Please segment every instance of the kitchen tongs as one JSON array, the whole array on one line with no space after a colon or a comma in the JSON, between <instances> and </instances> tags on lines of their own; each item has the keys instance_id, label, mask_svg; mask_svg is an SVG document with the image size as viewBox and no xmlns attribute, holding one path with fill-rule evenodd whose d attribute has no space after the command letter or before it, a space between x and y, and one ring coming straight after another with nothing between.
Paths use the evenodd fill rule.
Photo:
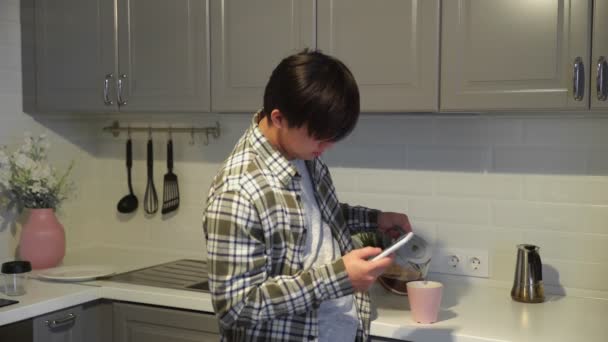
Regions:
<instances>
[{"instance_id":1,"label":"kitchen tongs","mask_svg":"<svg viewBox=\"0 0 608 342\"><path fill-rule=\"evenodd\" d=\"M179 191L178 180L177 175L173 173L173 145L172 140L170 135L167 145L167 164L168 172L164 175L163 196L163 203L161 211L162 214L166 214L178 209L180 200L179 195Z\"/></svg>"}]
</instances>

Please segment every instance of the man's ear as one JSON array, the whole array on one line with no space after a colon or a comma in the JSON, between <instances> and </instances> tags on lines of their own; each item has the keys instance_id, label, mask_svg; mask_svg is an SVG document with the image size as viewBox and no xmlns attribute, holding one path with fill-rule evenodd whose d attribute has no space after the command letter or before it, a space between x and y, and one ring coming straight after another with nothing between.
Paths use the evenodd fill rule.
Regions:
<instances>
[{"instance_id":1,"label":"man's ear","mask_svg":"<svg viewBox=\"0 0 608 342\"><path fill-rule=\"evenodd\" d=\"M274 126L278 128L286 128L287 126L287 121L283 114L280 110L274 108L270 114L270 118L273 126Z\"/></svg>"}]
</instances>

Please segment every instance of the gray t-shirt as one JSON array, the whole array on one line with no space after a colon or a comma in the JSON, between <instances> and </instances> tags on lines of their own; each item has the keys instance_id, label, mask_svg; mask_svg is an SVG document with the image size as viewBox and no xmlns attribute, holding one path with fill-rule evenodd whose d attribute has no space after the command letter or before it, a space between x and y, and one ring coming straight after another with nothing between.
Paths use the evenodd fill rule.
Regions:
<instances>
[{"instance_id":1,"label":"gray t-shirt","mask_svg":"<svg viewBox=\"0 0 608 342\"><path fill-rule=\"evenodd\" d=\"M304 259L304 268L308 269L329 263L341 257L339 247L331 232L329 224L323 221L314 193L312 182L309 173L303 160L294 160L293 163L302 177L302 198L308 231ZM322 302L318 310L319 330L319 341L344 342L351 342L355 340L358 323L357 314L353 296L351 295Z\"/></svg>"}]
</instances>

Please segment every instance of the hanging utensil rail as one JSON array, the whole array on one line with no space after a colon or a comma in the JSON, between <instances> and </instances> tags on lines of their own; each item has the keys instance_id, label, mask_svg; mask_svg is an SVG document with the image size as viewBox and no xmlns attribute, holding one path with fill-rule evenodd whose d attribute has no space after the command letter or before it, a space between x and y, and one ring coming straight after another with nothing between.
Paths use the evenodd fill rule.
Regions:
<instances>
[{"instance_id":1,"label":"hanging utensil rail","mask_svg":"<svg viewBox=\"0 0 608 342\"><path fill-rule=\"evenodd\" d=\"M118 137L121 131L124 132L146 132L150 133L155 132L182 133L190 133L191 137L190 143L194 145L194 135L197 133L205 133L205 138L204 145L208 145L210 134L215 139L220 138L220 125L218 121L214 127L150 127L137 127L129 126L125 127L120 125L118 121L114 121L111 126L107 126L103 128L103 131L110 131L114 137Z\"/></svg>"}]
</instances>

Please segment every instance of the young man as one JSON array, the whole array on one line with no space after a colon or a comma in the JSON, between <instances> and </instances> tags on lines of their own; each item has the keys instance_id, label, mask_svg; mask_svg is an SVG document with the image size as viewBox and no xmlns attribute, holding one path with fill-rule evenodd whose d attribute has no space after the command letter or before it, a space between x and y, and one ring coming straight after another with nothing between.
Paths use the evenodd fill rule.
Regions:
<instances>
[{"instance_id":1,"label":"young man","mask_svg":"<svg viewBox=\"0 0 608 342\"><path fill-rule=\"evenodd\" d=\"M406 232L411 230L407 216L339 203L328 169L319 157L336 142L348 135L355 127L359 114L359 93L355 80L345 65L336 59L318 52L305 51L285 58L274 70L265 89L263 109L255 115L251 126L240 139L214 180L209 193L203 225L207 241L210 289L223 340L234 341L360 341L368 339L370 308L367 291L374 281L393 261L392 256L375 261L367 261L382 251L378 248L353 249L351 233L379 229L387 232L397 226Z\"/></svg>"}]
</instances>

